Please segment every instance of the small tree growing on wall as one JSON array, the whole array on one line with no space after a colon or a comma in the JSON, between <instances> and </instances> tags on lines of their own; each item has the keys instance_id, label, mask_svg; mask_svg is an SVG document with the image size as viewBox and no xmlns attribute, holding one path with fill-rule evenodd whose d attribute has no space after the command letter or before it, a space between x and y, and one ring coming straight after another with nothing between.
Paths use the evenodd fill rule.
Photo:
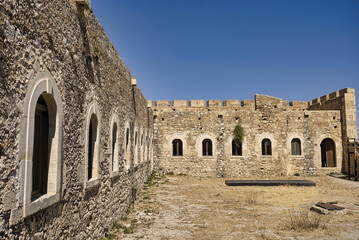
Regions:
<instances>
[{"instance_id":1,"label":"small tree growing on wall","mask_svg":"<svg viewBox=\"0 0 359 240\"><path fill-rule=\"evenodd\" d=\"M245 134L244 129L239 123L235 128L233 132L233 139L236 146L239 147L240 145L243 141Z\"/></svg>"}]
</instances>

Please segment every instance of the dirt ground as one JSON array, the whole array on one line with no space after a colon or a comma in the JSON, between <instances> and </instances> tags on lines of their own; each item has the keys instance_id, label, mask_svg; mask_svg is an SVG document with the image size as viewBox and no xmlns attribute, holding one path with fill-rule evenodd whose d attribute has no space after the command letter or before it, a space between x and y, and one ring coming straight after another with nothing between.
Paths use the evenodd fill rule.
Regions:
<instances>
[{"instance_id":1,"label":"dirt ground","mask_svg":"<svg viewBox=\"0 0 359 240\"><path fill-rule=\"evenodd\" d=\"M314 181L317 185L316 187L299 187L291 186L269 187L232 187L226 186L223 178L197 178L185 176L166 176L152 178L140 193L134 205L128 211L127 215L123 217L119 223L115 223L112 231L106 239L314 239L359 239L359 182L350 182L328 176L314 177L293 177L289 179L302 179ZM323 215L309 210L317 201L328 202L337 201L339 206L346 208L346 214Z\"/></svg>"}]
</instances>

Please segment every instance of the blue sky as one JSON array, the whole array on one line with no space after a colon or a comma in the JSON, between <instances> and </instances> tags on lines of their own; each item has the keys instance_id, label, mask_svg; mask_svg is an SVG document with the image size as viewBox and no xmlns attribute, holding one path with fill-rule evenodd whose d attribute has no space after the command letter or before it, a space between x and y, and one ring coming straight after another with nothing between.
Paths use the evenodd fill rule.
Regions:
<instances>
[{"instance_id":1,"label":"blue sky","mask_svg":"<svg viewBox=\"0 0 359 240\"><path fill-rule=\"evenodd\" d=\"M118 52L138 82L139 86L147 99L155 100L194 99L240 99L253 99L256 93L265 94L289 100L302 100L307 101L346 87L351 87L357 90L357 101L359 106L359 1L343 0L332 1L310 0L292 1L223 0L92 0L92 8Z\"/></svg>"}]
</instances>

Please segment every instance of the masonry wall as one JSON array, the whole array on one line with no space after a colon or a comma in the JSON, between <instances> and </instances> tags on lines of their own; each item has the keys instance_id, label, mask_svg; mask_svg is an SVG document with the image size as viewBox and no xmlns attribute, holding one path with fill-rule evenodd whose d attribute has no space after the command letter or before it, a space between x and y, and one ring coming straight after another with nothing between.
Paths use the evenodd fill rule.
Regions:
<instances>
[{"instance_id":1,"label":"masonry wall","mask_svg":"<svg viewBox=\"0 0 359 240\"><path fill-rule=\"evenodd\" d=\"M104 237L105 228L110 229L113 222L118 221L134 198L135 190L139 190L147 179L152 169L152 160L151 155L153 124L152 110L147 107L147 101L136 84L128 69L123 62L90 8L69 0L6 0L0 3L0 168L0 239L21 239L33 237L37 239L94 239ZM21 143L21 134L22 122L26 114L25 101L31 84L38 75L45 73L53 78L59 90L63 108L63 117L61 161L61 196L60 201L23 218L22 185L20 166L24 160L19 158L19 151L25 147ZM89 109L94 103L98 106L101 137L100 142L100 151L98 184L88 188L84 185L86 158L85 150L86 128L86 115ZM119 140L118 145L119 171L115 174L111 174L111 121L115 115L118 119ZM125 167L125 125L130 127L130 166ZM139 138L143 135L143 147L134 148L134 128L138 131ZM138 151L138 164L134 165L134 151Z\"/></svg>"},{"instance_id":2,"label":"masonry wall","mask_svg":"<svg viewBox=\"0 0 359 240\"><path fill-rule=\"evenodd\" d=\"M153 109L154 113L155 164L155 168L161 171L168 172L181 173L198 176L236 177L241 176L290 176L296 174L302 175L325 174L332 172L341 172L343 159L341 114L341 110L308 110L309 103L300 101L288 102L278 98L262 95L256 95L254 100L227 100L223 102L219 100L210 100L206 103L202 100L191 100L188 104L186 100L164 101L148 102ZM326 138L331 138L335 143L336 167L321 167L321 151L320 144ZM232 156L232 148L233 130L237 124L241 124L245 130L245 136L242 148L242 156ZM213 156L202 156L201 145L204 138L211 139L215 148ZM172 149L172 143L173 139L181 139L183 143L183 156L173 156ZM272 146L272 156L262 156L261 143L264 138L270 139ZM291 141L295 138L300 139L302 152L300 156L291 154Z\"/></svg>"},{"instance_id":3,"label":"masonry wall","mask_svg":"<svg viewBox=\"0 0 359 240\"><path fill-rule=\"evenodd\" d=\"M343 165L342 171L348 174L348 148L347 150L348 137L352 140L358 138L357 133L356 105L355 96L355 90L351 88L346 88L339 91L334 92L312 100L309 104L308 110L340 110L341 114L342 135L343 151ZM351 172L353 175L354 169L354 159L351 159ZM351 157L354 158L354 155Z\"/></svg>"}]
</instances>

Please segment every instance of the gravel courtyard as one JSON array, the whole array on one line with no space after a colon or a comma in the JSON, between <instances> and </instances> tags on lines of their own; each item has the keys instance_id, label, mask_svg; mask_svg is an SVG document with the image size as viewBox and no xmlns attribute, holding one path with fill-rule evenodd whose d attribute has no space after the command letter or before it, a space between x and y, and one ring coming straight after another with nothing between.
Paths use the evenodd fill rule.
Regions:
<instances>
[{"instance_id":1,"label":"gravel courtyard","mask_svg":"<svg viewBox=\"0 0 359 240\"><path fill-rule=\"evenodd\" d=\"M135 203L122 218L120 222L115 224L107 239L314 239L359 239L359 182L351 182L327 176L317 177L293 177L289 179L302 179L314 181L317 185L316 187L297 187L291 186L269 187L229 187L225 185L223 178L197 178L186 176L179 176L167 175L165 176L154 176L139 194ZM322 215L309 210L314 203L319 201L326 202L337 202L339 206L346 208L346 214Z\"/></svg>"}]
</instances>

